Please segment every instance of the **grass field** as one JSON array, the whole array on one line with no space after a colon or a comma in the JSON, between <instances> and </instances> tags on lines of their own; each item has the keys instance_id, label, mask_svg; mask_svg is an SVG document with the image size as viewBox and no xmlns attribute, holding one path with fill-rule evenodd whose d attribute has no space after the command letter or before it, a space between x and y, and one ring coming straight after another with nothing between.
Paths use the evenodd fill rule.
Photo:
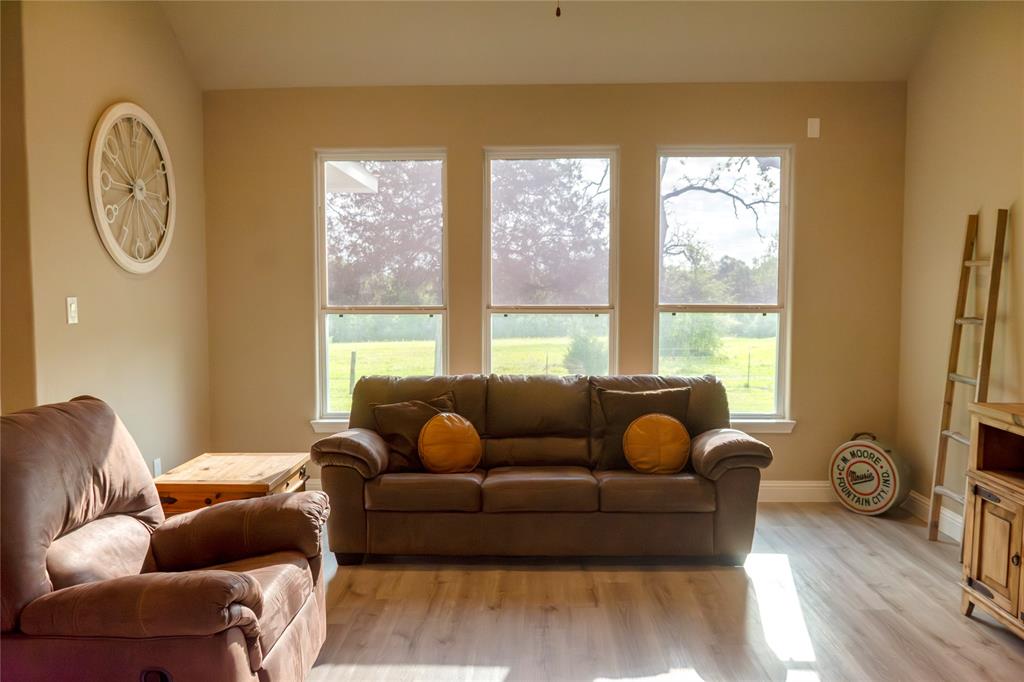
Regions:
<instances>
[{"instance_id":1,"label":"grass field","mask_svg":"<svg viewBox=\"0 0 1024 682\"><path fill-rule=\"evenodd\" d=\"M695 375L714 374L720 377L728 388L730 407L733 412L774 413L775 339L725 337L717 357L662 357L660 371L664 374ZM394 341L390 342L333 343L330 350L329 369L330 410L347 414L351 406L350 383L350 366L353 350L356 354L355 378L369 374L406 375L429 375L435 372L434 341ZM497 339L492 342L492 371L501 374L567 373L562 363L570 341L567 337Z\"/></svg>"},{"instance_id":2,"label":"grass field","mask_svg":"<svg viewBox=\"0 0 1024 682\"><path fill-rule=\"evenodd\" d=\"M723 337L721 347L716 357L661 357L659 372L663 374L686 375L714 374L720 378L727 388L730 409L734 413L750 413L771 414L776 412L775 399L776 338L757 338Z\"/></svg>"}]
</instances>

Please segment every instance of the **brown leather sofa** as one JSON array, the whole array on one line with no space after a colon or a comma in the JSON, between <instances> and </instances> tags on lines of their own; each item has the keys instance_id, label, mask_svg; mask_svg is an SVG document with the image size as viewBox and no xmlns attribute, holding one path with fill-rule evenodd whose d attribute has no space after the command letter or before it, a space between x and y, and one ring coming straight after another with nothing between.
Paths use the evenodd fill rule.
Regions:
<instances>
[{"instance_id":1,"label":"brown leather sofa","mask_svg":"<svg viewBox=\"0 0 1024 682\"><path fill-rule=\"evenodd\" d=\"M465 375L403 378L376 376L362 378L355 387L349 429L317 442L311 456L322 468L322 483L334 510L328 524L329 544L341 563L356 563L371 555L636 556L710 557L721 563L739 563L751 548L761 470L773 460L770 447L731 427L725 387L714 377L665 377L646 375L602 377L500 376ZM649 475L627 470L598 470L606 426L598 389L641 391L688 386L692 388L686 425L692 437L691 464L678 475ZM456 411L471 421L483 438L484 454L479 470L461 474L389 473L389 448L376 429L372 405L433 398L447 392L453 393Z\"/></svg>"},{"instance_id":2,"label":"brown leather sofa","mask_svg":"<svg viewBox=\"0 0 1024 682\"><path fill-rule=\"evenodd\" d=\"M190 681L195 680L300 680L309 671L325 638L326 628L320 530L329 513L327 496L317 491L225 503L165 520L154 483L134 441L112 409L100 400L86 397L3 416L0 436L2 471L2 678L8 680Z\"/></svg>"}]
</instances>

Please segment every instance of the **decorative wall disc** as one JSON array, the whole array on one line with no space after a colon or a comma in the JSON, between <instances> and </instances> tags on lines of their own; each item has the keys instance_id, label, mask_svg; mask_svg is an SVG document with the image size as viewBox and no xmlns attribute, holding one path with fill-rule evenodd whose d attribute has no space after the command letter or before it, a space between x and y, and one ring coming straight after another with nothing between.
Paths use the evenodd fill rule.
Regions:
<instances>
[{"instance_id":1,"label":"decorative wall disc","mask_svg":"<svg viewBox=\"0 0 1024 682\"><path fill-rule=\"evenodd\" d=\"M869 434L856 434L851 440L839 446L834 452L830 461L829 474L832 487L838 501L852 511L869 515L881 514L901 504L909 493L909 466Z\"/></svg>"}]
</instances>

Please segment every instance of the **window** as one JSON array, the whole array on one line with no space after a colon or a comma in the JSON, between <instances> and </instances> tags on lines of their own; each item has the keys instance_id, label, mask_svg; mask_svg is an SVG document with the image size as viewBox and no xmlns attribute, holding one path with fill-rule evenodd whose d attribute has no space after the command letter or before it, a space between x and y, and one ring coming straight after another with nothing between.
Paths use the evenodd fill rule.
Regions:
<instances>
[{"instance_id":1,"label":"window","mask_svg":"<svg viewBox=\"0 0 1024 682\"><path fill-rule=\"evenodd\" d=\"M446 364L445 219L445 157L443 152L382 152L360 153L320 153L317 158L318 179L319 339L320 418L345 417L350 410L353 386L360 376L373 374L424 375L444 373Z\"/></svg>"},{"instance_id":2,"label":"window","mask_svg":"<svg viewBox=\"0 0 1024 682\"><path fill-rule=\"evenodd\" d=\"M606 374L614 369L615 347L614 321L615 281L614 254L616 163L615 150L546 149L542 150L492 150L487 153L487 182L485 246L485 371L500 373L577 374Z\"/></svg>"},{"instance_id":3,"label":"window","mask_svg":"<svg viewBox=\"0 0 1024 682\"><path fill-rule=\"evenodd\" d=\"M733 417L783 418L784 405L788 212L788 151L784 149L715 150L663 150L659 157L659 301L657 318L658 373L687 375L716 374L727 387Z\"/></svg>"}]
</instances>

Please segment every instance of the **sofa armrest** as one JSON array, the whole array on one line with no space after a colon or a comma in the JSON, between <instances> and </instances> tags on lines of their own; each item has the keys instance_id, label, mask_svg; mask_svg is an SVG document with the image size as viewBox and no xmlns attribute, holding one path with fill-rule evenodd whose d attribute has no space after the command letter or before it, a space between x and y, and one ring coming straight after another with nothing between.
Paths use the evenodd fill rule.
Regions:
<instances>
[{"instance_id":1,"label":"sofa armrest","mask_svg":"<svg viewBox=\"0 0 1024 682\"><path fill-rule=\"evenodd\" d=\"M766 444L739 430L727 428L719 428L704 432L694 438L691 445L691 460L697 473L711 480L718 480L727 470L746 467L765 468L772 462L773 456L771 448Z\"/></svg>"},{"instance_id":2,"label":"sofa armrest","mask_svg":"<svg viewBox=\"0 0 1024 682\"><path fill-rule=\"evenodd\" d=\"M151 544L155 561L160 570L182 571L200 568L280 551L300 551L309 559L321 554L321 528L330 513L328 498L323 491L271 495L266 497L226 502L172 517L153 532Z\"/></svg>"},{"instance_id":3,"label":"sofa armrest","mask_svg":"<svg viewBox=\"0 0 1024 682\"><path fill-rule=\"evenodd\" d=\"M389 449L383 438L373 430L362 428L351 428L323 439L314 444L311 450L312 461L321 466L344 466L354 469L365 479L373 478L386 471L388 465Z\"/></svg>"},{"instance_id":4,"label":"sofa armrest","mask_svg":"<svg viewBox=\"0 0 1024 682\"><path fill-rule=\"evenodd\" d=\"M247 640L255 640L259 634L258 617L262 610L262 595L260 584L249 575L216 570L206 570L178 573L147 573L76 585L51 592L31 602L20 614L20 630L29 635L46 636L142 638L170 636L200 636L211 635L233 627L241 628Z\"/></svg>"}]
</instances>

